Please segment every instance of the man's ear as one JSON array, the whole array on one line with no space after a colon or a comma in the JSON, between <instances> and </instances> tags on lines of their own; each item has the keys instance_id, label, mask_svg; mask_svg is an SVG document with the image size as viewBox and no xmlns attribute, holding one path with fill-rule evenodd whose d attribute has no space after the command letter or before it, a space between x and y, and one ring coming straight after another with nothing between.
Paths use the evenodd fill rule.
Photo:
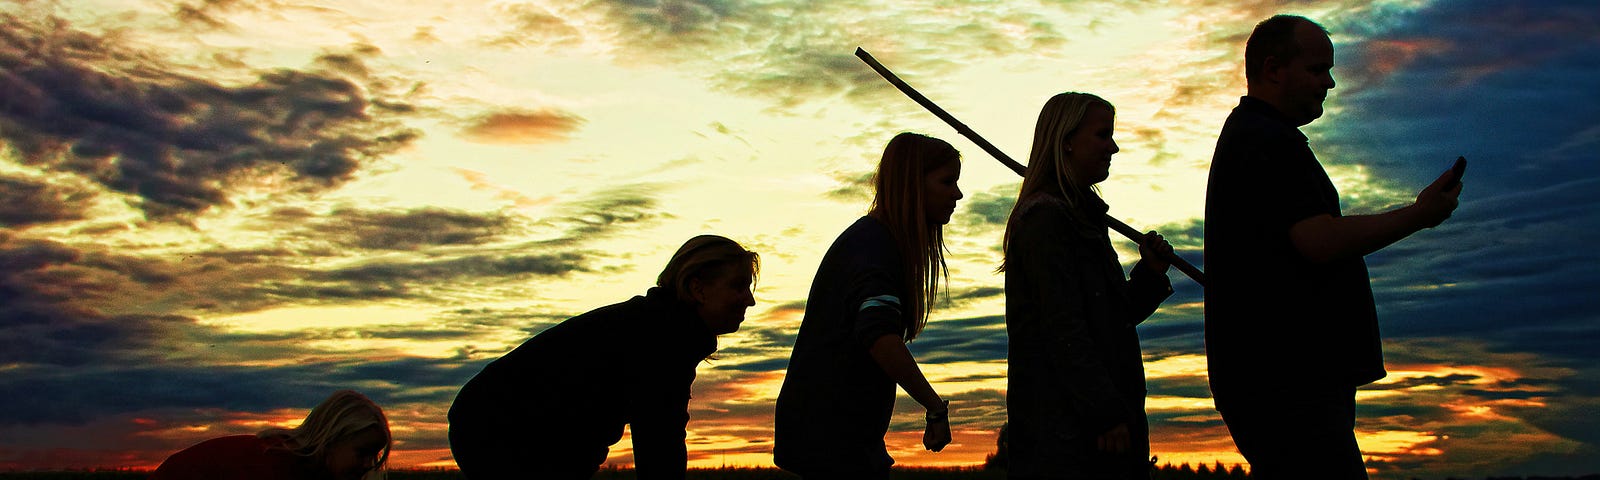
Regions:
<instances>
[{"instance_id":1,"label":"man's ear","mask_svg":"<svg viewBox=\"0 0 1600 480\"><path fill-rule=\"evenodd\" d=\"M1267 56L1263 61L1261 72L1262 79L1274 84L1281 83L1282 70L1288 66L1280 57L1272 56Z\"/></svg>"}]
</instances>

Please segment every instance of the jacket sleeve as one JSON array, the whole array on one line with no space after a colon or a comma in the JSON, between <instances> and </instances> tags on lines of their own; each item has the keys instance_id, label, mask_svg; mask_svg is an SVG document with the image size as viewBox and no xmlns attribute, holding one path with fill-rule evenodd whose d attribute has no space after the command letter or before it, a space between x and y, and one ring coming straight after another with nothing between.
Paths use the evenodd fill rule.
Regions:
<instances>
[{"instance_id":1,"label":"jacket sleeve","mask_svg":"<svg viewBox=\"0 0 1600 480\"><path fill-rule=\"evenodd\" d=\"M1011 247L1017 262L1008 261L1007 270L1025 276L1027 287L1023 294L1028 295L1036 309L1034 319L1039 322L1038 333L1044 336L1042 344L1048 346L1044 357L1051 370L1064 378L1071 409L1091 432L1102 432L1128 420L1120 397L1111 380L1108 370L1099 359L1098 348L1090 332L1089 279L1085 277L1090 268L1074 253L1073 248L1096 248L1068 226L1066 215L1052 208L1042 206L1025 212L1016 224Z\"/></svg>"},{"instance_id":2,"label":"jacket sleeve","mask_svg":"<svg viewBox=\"0 0 1600 480\"><path fill-rule=\"evenodd\" d=\"M1141 260L1134 265L1129 275L1128 288L1129 314L1128 323L1132 325L1138 325L1151 316L1165 299L1169 298L1174 292L1168 275L1151 272L1143 265L1145 260Z\"/></svg>"},{"instance_id":3,"label":"jacket sleeve","mask_svg":"<svg viewBox=\"0 0 1600 480\"><path fill-rule=\"evenodd\" d=\"M646 375L653 378L643 378L636 384L647 386L643 391L635 392L631 429L636 473L640 480L682 480L685 475L687 454L685 443L691 385L696 377L692 363L687 369L679 367L675 370L656 368L644 368Z\"/></svg>"}]
</instances>

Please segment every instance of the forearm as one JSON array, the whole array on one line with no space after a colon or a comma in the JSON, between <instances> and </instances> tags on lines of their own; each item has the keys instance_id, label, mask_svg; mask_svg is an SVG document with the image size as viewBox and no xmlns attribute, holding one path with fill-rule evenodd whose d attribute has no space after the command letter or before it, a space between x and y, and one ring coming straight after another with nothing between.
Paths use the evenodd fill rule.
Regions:
<instances>
[{"instance_id":1,"label":"forearm","mask_svg":"<svg viewBox=\"0 0 1600 480\"><path fill-rule=\"evenodd\" d=\"M945 408L943 401L931 386L901 339L894 335L884 335L877 338L869 348L869 352L875 362L889 378L904 389L912 398L929 411L937 411Z\"/></svg>"},{"instance_id":2,"label":"forearm","mask_svg":"<svg viewBox=\"0 0 1600 480\"><path fill-rule=\"evenodd\" d=\"M1425 228L1425 224L1418 218L1412 205L1378 214L1335 217L1331 215L1320 215L1296 222L1290 229L1290 238L1297 251L1306 259L1314 263L1325 263L1342 259L1357 258L1373 253Z\"/></svg>"},{"instance_id":3,"label":"forearm","mask_svg":"<svg viewBox=\"0 0 1600 480\"><path fill-rule=\"evenodd\" d=\"M659 423L635 422L633 428L634 456L636 471L641 479L649 480L664 479L683 479L685 474L687 459L684 424L668 421Z\"/></svg>"}]
</instances>

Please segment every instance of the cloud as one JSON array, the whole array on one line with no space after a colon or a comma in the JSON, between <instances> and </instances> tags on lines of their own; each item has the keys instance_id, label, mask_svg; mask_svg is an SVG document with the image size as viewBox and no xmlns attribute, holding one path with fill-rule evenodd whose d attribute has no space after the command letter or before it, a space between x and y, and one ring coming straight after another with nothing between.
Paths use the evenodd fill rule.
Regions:
<instances>
[{"instance_id":1,"label":"cloud","mask_svg":"<svg viewBox=\"0 0 1600 480\"><path fill-rule=\"evenodd\" d=\"M530 4L509 4L494 7L499 11L497 17L510 21L509 31L483 40L486 45L508 48L520 48L538 46L552 49L577 45L585 38L584 32L566 18L565 13L547 6Z\"/></svg>"},{"instance_id":2,"label":"cloud","mask_svg":"<svg viewBox=\"0 0 1600 480\"><path fill-rule=\"evenodd\" d=\"M148 350L188 320L170 315L106 315L91 306L103 299L122 281L162 281L158 275L124 275L111 265L88 258L81 251L53 241L0 237L0 348L0 365L12 366L41 364L77 366L109 361L151 357L158 353Z\"/></svg>"},{"instance_id":3,"label":"cloud","mask_svg":"<svg viewBox=\"0 0 1600 480\"><path fill-rule=\"evenodd\" d=\"M87 191L64 185L58 185L29 178L6 176L0 176L0 227L25 227L33 225L83 219L85 210L91 205L93 194Z\"/></svg>"},{"instance_id":4,"label":"cloud","mask_svg":"<svg viewBox=\"0 0 1600 480\"><path fill-rule=\"evenodd\" d=\"M987 192L980 192L973 194L971 198L962 202L968 214L963 216L969 223L1003 227L1007 224L1013 207L1016 201L1015 196L1020 187L1016 184L1005 184L993 188Z\"/></svg>"},{"instance_id":5,"label":"cloud","mask_svg":"<svg viewBox=\"0 0 1600 480\"><path fill-rule=\"evenodd\" d=\"M6 14L0 28L0 91L6 100L0 103L0 134L25 164L77 176L138 199L138 207L153 218L180 219L232 201L229 189L260 184L261 178L287 178L293 192L328 189L349 180L365 165L410 143L419 133L399 126L391 117L409 109L404 104L371 97L368 90L346 76L329 72L284 70L261 72L251 85L229 86L173 72L181 70L165 64L160 52L139 50L71 27L63 21L31 22ZM331 55L323 59L349 67L358 57Z\"/></svg>"},{"instance_id":6,"label":"cloud","mask_svg":"<svg viewBox=\"0 0 1600 480\"><path fill-rule=\"evenodd\" d=\"M590 241L619 229L673 217L670 213L659 210L654 192L656 187L649 184L630 184L609 187L593 192L586 198L559 206L561 214L553 218L543 220L541 224L565 229L563 237L550 243L559 245L569 245L584 241Z\"/></svg>"},{"instance_id":7,"label":"cloud","mask_svg":"<svg viewBox=\"0 0 1600 480\"><path fill-rule=\"evenodd\" d=\"M793 108L813 99L843 97L877 106L893 89L853 55L856 46L864 46L905 72L923 74L947 73L960 63L1003 52L1059 47L1064 37L1045 17L1026 8L997 5L991 2L948 2L935 9L908 12L879 5L840 1L807 2L803 4L731 2L722 0L672 0L650 1L607 0L588 4L582 9L516 8L508 32L492 34L487 43L517 47L538 42L570 45L581 37L616 42L614 53L623 63L681 63L703 72L721 90L772 100L779 109ZM916 108L895 100L892 106L907 110ZM588 26L580 35L571 29L578 23Z\"/></svg>"},{"instance_id":8,"label":"cloud","mask_svg":"<svg viewBox=\"0 0 1600 480\"><path fill-rule=\"evenodd\" d=\"M969 361L1003 361L1007 356L1008 339L1003 315L993 315L956 319L940 319L932 322L907 346L918 360L925 363L951 363Z\"/></svg>"},{"instance_id":9,"label":"cloud","mask_svg":"<svg viewBox=\"0 0 1600 480\"><path fill-rule=\"evenodd\" d=\"M481 369L486 360L467 361L406 358L391 360L344 360L269 367L158 363L139 365L104 365L28 369L0 380L0 392L11 399L0 413L0 427L36 424L78 424L99 416L108 416L154 409L209 408L258 412L314 405L334 390L353 387L382 404L393 402L449 402L460 385Z\"/></svg>"},{"instance_id":10,"label":"cloud","mask_svg":"<svg viewBox=\"0 0 1600 480\"><path fill-rule=\"evenodd\" d=\"M455 167L454 171L471 184L474 190L483 190L494 192L496 198L507 202L520 209L530 209L549 204L555 201L555 196L546 196L538 198L531 197L515 189L500 184L492 180L488 174L478 171Z\"/></svg>"},{"instance_id":11,"label":"cloud","mask_svg":"<svg viewBox=\"0 0 1600 480\"><path fill-rule=\"evenodd\" d=\"M461 136L474 142L496 144L533 144L554 142L566 139L582 125L586 120L576 114L553 110L526 111L522 109L490 113L468 120L468 125L461 130Z\"/></svg>"},{"instance_id":12,"label":"cloud","mask_svg":"<svg viewBox=\"0 0 1600 480\"><path fill-rule=\"evenodd\" d=\"M496 255L472 255L443 260L409 262L405 261L380 261L313 274L313 280L330 280L351 284L403 285L410 283L426 283L456 279L482 279L505 276L536 275L555 276L577 271L586 271L582 255L570 252L552 254Z\"/></svg>"},{"instance_id":13,"label":"cloud","mask_svg":"<svg viewBox=\"0 0 1600 480\"><path fill-rule=\"evenodd\" d=\"M467 246L488 243L516 233L522 229L521 218L501 212L472 212L434 207L422 207L402 211L344 208L337 209L322 217L313 219L306 228L308 236L331 241L342 246L374 250L392 250L411 251L434 246ZM285 208L275 212L275 216L300 220L309 213L295 208Z\"/></svg>"}]
</instances>

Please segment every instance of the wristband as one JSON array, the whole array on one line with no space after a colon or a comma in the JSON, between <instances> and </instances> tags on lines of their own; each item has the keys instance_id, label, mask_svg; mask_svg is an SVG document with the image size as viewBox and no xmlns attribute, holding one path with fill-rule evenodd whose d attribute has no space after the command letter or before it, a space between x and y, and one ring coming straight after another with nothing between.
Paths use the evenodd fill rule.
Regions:
<instances>
[{"instance_id":1,"label":"wristband","mask_svg":"<svg viewBox=\"0 0 1600 480\"><path fill-rule=\"evenodd\" d=\"M944 399L943 404L944 408L938 411L928 411L925 416L925 421L929 423L948 421L949 405L949 401Z\"/></svg>"}]
</instances>

